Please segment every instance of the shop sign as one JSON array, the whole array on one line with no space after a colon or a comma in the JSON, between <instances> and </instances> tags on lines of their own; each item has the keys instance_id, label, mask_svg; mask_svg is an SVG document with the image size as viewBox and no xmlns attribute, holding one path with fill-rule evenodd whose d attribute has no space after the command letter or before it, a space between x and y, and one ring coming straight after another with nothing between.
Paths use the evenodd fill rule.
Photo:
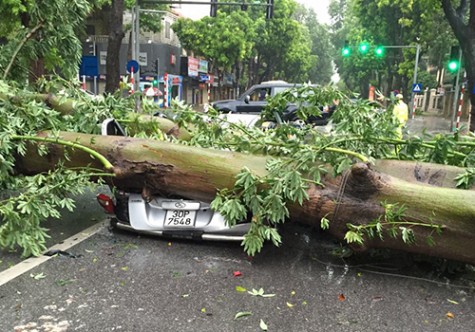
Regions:
<instances>
[{"instance_id":1,"label":"shop sign","mask_svg":"<svg viewBox=\"0 0 475 332\"><path fill-rule=\"evenodd\" d=\"M188 76L191 77L198 77L199 60L195 58L191 57L188 57Z\"/></svg>"}]
</instances>

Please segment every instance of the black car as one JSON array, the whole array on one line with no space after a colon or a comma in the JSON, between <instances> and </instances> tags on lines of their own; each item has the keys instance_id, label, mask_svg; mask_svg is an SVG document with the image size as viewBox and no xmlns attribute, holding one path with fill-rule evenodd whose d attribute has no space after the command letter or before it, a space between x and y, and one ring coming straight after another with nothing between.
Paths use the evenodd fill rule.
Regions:
<instances>
[{"instance_id":1,"label":"black car","mask_svg":"<svg viewBox=\"0 0 475 332\"><path fill-rule=\"evenodd\" d=\"M288 83L283 81L270 81L268 82L264 82L253 86L236 99L228 100L220 100L212 103L213 108L222 113L260 114L267 104L266 98L275 96L275 95L291 88L301 86L301 84Z\"/></svg>"},{"instance_id":2,"label":"black car","mask_svg":"<svg viewBox=\"0 0 475 332\"><path fill-rule=\"evenodd\" d=\"M219 112L228 114L227 119L231 122L242 122L248 125L258 121L255 119L241 119L244 117L252 115L258 117L267 104L267 97L272 97L289 89L302 86L304 84L289 83L282 81L268 81L253 86L236 99L215 101L211 106ZM332 106L319 107L322 112L321 116L310 116L306 122L317 126L326 125L336 108L336 104ZM289 104L284 112L280 121L288 121L290 122L298 120L296 115L297 105Z\"/></svg>"}]
</instances>

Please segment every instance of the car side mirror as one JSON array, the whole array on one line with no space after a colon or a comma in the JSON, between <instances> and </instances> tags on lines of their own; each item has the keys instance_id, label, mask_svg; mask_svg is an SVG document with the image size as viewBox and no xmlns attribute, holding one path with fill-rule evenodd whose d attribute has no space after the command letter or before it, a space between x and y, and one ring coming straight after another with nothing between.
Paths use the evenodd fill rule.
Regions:
<instances>
[{"instance_id":1,"label":"car side mirror","mask_svg":"<svg viewBox=\"0 0 475 332\"><path fill-rule=\"evenodd\" d=\"M248 95L247 94L244 98L244 102L247 104L249 104L250 100L250 96Z\"/></svg>"}]
</instances>

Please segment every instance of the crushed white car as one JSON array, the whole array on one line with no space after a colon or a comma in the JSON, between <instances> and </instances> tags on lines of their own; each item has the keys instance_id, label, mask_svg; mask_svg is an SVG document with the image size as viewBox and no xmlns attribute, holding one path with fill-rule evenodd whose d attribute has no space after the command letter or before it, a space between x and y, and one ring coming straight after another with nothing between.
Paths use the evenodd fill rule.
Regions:
<instances>
[{"instance_id":1,"label":"crushed white car","mask_svg":"<svg viewBox=\"0 0 475 332\"><path fill-rule=\"evenodd\" d=\"M211 209L210 203L182 198L154 197L145 199L141 194L120 191L115 188L110 188L114 194L113 198L105 194L97 194L97 201L111 217L111 227L143 233L168 237L201 240L234 241L242 241L250 226L250 220L244 220L231 227L227 225L224 217ZM102 135L126 136L126 133L115 119L107 119L102 124L101 129Z\"/></svg>"}]
</instances>

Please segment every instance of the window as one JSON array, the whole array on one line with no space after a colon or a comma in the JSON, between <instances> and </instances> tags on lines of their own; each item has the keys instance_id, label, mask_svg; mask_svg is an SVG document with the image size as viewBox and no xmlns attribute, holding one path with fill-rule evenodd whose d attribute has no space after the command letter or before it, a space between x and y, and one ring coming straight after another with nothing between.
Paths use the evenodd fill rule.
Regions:
<instances>
[{"instance_id":1,"label":"window","mask_svg":"<svg viewBox=\"0 0 475 332\"><path fill-rule=\"evenodd\" d=\"M260 88L258 89L253 90L250 95L250 100L253 101L264 101L271 93L271 88Z\"/></svg>"},{"instance_id":2,"label":"window","mask_svg":"<svg viewBox=\"0 0 475 332\"><path fill-rule=\"evenodd\" d=\"M166 21L165 24L165 38L170 39L171 39L171 33L170 22Z\"/></svg>"}]
</instances>

